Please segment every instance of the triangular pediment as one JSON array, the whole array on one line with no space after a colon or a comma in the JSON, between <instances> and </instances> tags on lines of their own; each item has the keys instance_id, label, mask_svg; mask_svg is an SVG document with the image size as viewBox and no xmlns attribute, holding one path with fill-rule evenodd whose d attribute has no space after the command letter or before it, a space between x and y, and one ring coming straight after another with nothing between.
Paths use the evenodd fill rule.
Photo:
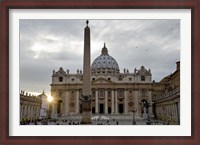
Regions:
<instances>
[{"instance_id":1,"label":"triangular pediment","mask_svg":"<svg viewBox=\"0 0 200 145\"><path fill-rule=\"evenodd\" d=\"M93 79L91 83L94 84L110 84L114 83L110 80L107 80L109 79L102 77L98 77L100 78L96 78L94 81Z\"/></svg>"}]
</instances>

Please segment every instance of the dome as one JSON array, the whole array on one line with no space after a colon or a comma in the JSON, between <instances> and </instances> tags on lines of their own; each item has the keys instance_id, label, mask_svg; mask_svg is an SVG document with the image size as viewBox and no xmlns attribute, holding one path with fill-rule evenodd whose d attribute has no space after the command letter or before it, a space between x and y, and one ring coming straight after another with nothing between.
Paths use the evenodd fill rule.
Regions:
<instances>
[{"instance_id":1,"label":"dome","mask_svg":"<svg viewBox=\"0 0 200 145\"><path fill-rule=\"evenodd\" d=\"M92 75L93 74L108 74L119 73L119 68L118 64L114 58L108 54L108 51L105 45L105 44L104 42L104 47L102 48L101 55L96 58L93 62L91 68Z\"/></svg>"}]
</instances>

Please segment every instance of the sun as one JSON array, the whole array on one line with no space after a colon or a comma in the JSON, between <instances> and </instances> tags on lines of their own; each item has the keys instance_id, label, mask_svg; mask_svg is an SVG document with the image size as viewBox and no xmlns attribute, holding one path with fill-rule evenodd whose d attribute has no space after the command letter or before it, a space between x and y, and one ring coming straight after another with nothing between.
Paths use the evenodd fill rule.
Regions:
<instances>
[{"instance_id":1,"label":"sun","mask_svg":"<svg viewBox=\"0 0 200 145\"><path fill-rule=\"evenodd\" d=\"M52 96L48 96L48 102L52 102L53 101L53 97Z\"/></svg>"}]
</instances>

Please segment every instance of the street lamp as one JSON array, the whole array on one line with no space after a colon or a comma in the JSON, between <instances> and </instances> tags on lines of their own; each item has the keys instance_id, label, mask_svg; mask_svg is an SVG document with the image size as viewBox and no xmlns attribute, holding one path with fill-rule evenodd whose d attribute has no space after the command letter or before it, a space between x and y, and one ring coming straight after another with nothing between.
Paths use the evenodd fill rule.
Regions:
<instances>
[{"instance_id":1,"label":"street lamp","mask_svg":"<svg viewBox=\"0 0 200 145\"><path fill-rule=\"evenodd\" d=\"M143 102L144 107L147 109L147 120L146 124L148 125L152 124L151 123L149 119L149 112L148 108L150 107L150 103L148 103L145 99Z\"/></svg>"},{"instance_id":2,"label":"street lamp","mask_svg":"<svg viewBox=\"0 0 200 145\"><path fill-rule=\"evenodd\" d=\"M133 125L136 125L135 114L136 111L137 113L137 109L133 109L132 112L133 110Z\"/></svg>"}]
</instances>

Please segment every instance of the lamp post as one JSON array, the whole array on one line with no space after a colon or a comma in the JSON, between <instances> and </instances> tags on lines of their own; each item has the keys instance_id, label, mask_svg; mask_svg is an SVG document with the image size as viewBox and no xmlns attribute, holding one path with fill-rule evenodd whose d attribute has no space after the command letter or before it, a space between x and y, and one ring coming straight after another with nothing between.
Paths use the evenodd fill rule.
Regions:
<instances>
[{"instance_id":1,"label":"lamp post","mask_svg":"<svg viewBox=\"0 0 200 145\"><path fill-rule=\"evenodd\" d=\"M136 125L135 114L136 111L137 113L137 109L133 109L132 112L133 110L133 125Z\"/></svg>"},{"instance_id":2,"label":"lamp post","mask_svg":"<svg viewBox=\"0 0 200 145\"><path fill-rule=\"evenodd\" d=\"M152 124L151 123L149 119L149 112L148 108L150 107L150 103L148 103L145 99L143 102L144 107L147 109L147 120L146 124L148 125Z\"/></svg>"}]
</instances>

